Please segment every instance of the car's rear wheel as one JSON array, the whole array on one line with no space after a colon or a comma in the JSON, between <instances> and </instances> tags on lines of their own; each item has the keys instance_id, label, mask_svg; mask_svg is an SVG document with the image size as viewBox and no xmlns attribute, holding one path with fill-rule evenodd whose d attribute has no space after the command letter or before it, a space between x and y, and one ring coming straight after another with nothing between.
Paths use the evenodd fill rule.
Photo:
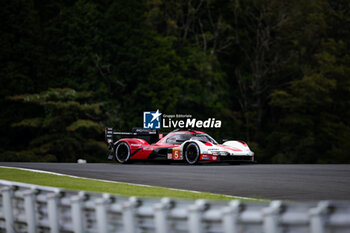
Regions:
<instances>
[{"instance_id":1,"label":"car's rear wheel","mask_svg":"<svg viewBox=\"0 0 350 233\"><path fill-rule=\"evenodd\" d=\"M197 144L192 142L187 145L185 152L185 159L188 164L193 165L197 163L198 163L200 156L200 150Z\"/></svg>"},{"instance_id":2,"label":"car's rear wheel","mask_svg":"<svg viewBox=\"0 0 350 233\"><path fill-rule=\"evenodd\" d=\"M130 149L129 145L125 142L121 142L117 144L115 148L115 158L117 162L122 163L127 163L129 161L130 155Z\"/></svg>"}]
</instances>

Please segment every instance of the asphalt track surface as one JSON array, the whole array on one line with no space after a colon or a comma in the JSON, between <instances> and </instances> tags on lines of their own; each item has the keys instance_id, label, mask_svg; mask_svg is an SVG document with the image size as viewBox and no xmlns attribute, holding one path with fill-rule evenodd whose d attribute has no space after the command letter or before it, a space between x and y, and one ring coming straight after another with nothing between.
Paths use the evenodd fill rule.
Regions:
<instances>
[{"instance_id":1,"label":"asphalt track surface","mask_svg":"<svg viewBox=\"0 0 350 233\"><path fill-rule=\"evenodd\" d=\"M140 163L123 165L110 163L104 164L44 163L0 163L0 166L6 166L36 169L72 175L91 178L159 186L197 191L217 193L237 196L252 197L259 197L271 199L286 200L350 200L350 165L258 165L260 164L248 165L208 164L204 164L197 166L190 166L182 164L176 164Z\"/></svg>"}]
</instances>

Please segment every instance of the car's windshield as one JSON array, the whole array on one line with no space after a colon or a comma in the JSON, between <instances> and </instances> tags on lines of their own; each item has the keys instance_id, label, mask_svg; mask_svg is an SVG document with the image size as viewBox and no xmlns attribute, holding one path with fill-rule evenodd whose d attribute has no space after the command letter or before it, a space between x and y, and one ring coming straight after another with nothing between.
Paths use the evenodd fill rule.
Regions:
<instances>
[{"instance_id":1,"label":"car's windshield","mask_svg":"<svg viewBox=\"0 0 350 233\"><path fill-rule=\"evenodd\" d=\"M217 144L217 142L212 138L209 135L205 134L175 134L177 135L170 136L170 137L166 139L166 143L181 143L191 139L196 140L213 143L213 144Z\"/></svg>"},{"instance_id":2,"label":"car's windshield","mask_svg":"<svg viewBox=\"0 0 350 233\"><path fill-rule=\"evenodd\" d=\"M166 141L168 143L181 143L191 139L192 136L193 138L193 134L176 134L172 136L168 137Z\"/></svg>"},{"instance_id":3,"label":"car's windshield","mask_svg":"<svg viewBox=\"0 0 350 233\"><path fill-rule=\"evenodd\" d=\"M209 142L213 144L218 144L215 140L208 135L206 134L198 134L190 138L193 140L197 140L202 141Z\"/></svg>"}]
</instances>

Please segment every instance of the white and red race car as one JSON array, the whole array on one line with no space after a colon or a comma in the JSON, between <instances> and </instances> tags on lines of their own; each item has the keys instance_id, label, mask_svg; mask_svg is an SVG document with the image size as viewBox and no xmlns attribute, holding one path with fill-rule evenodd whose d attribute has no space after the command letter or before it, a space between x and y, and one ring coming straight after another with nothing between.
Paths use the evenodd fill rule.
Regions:
<instances>
[{"instance_id":1,"label":"white and red race car","mask_svg":"<svg viewBox=\"0 0 350 233\"><path fill-rule=\"evenodd\" d=\"M238 163L245 162L254 162L254 154L245 142L236 140L226 141L222 144L217 143L211 136L203 132L190 129L183 130L178 129L166 134L159 133L158 130L136 128L131 132L116 132L111 128L105 128L106 139L109 146L109 154L108 159L114 159L120 163L126 163L133 160L183 160L192 165L202 161L221 161ZM130 138L124 138L114 141L114 135L132 136Z\"/></svg>"}]
</instances>

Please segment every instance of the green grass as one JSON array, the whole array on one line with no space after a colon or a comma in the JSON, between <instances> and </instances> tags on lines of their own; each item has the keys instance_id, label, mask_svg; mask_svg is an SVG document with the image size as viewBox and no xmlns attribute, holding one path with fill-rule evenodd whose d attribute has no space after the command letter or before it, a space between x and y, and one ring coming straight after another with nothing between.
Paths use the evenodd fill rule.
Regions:
<instances>
[{"instance_id":1,"label":"green grass","mask_svg":"<svg viewBox=\"0 0 350 233\"><path fill-rule=\"evenodd\" d=\"M239 198L232 197L219 194L208 193L204 192L196 193L188 191L177 190L161 187L154 186L150 187L133 184L108 182L91 179L81 178L77 178L65 176L27 171L14 168L4 168L0 167L0 179L25 183L62 188L72 190L80 190L94 192L103 192L121 195L124 196L150 197L154 198L165 197L177 198L196 199L230 200L239 199Z\"/></svg>"}]
</instances>

